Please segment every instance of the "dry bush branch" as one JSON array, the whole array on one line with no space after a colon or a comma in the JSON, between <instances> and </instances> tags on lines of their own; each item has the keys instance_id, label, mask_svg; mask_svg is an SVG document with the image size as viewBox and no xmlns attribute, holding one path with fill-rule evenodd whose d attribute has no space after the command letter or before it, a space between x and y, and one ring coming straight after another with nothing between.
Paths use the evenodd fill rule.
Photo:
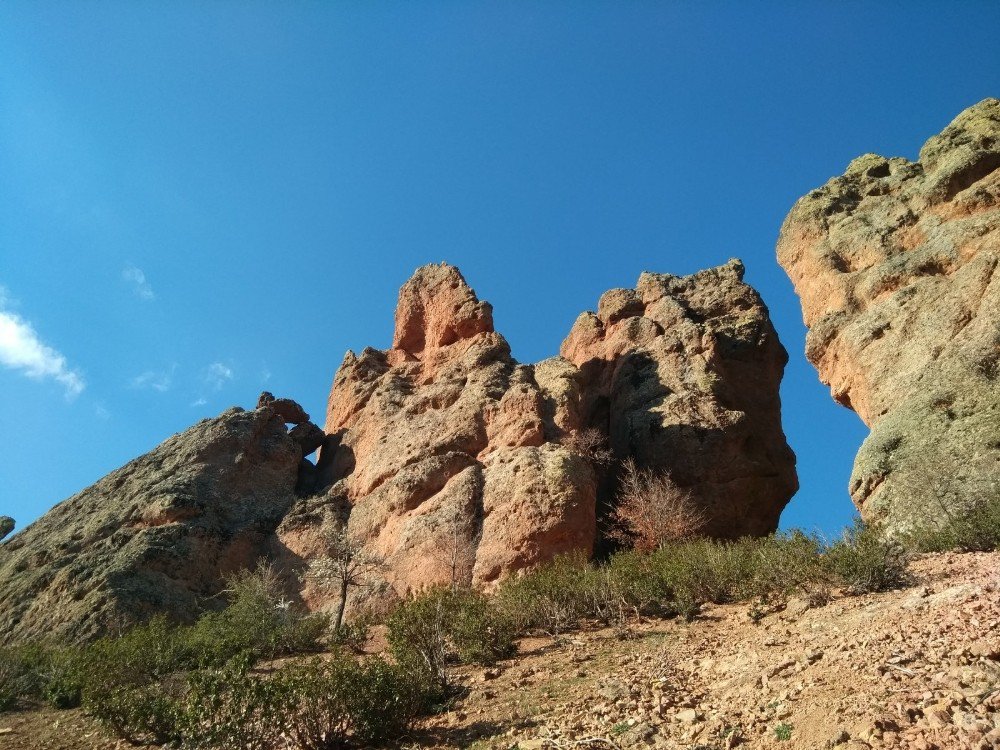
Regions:
<instances>
[{"instance_id":1,"label":"dry bush branch","mask_svg":"<svg viewBox=\"0 0 1000 750\"><path fill-rule=\"evenodd\" d=\"M611 528L608 534L615 540L643 551L651 551L667 543L691 538L698 535L705 527L707 520L705 513L699 508L692 493L676 484L669 475L655 473L649 470L639 469L634 459L630 458L623 463L617 499L617 506L611 517Z\"/></svg>"}]
</instances>

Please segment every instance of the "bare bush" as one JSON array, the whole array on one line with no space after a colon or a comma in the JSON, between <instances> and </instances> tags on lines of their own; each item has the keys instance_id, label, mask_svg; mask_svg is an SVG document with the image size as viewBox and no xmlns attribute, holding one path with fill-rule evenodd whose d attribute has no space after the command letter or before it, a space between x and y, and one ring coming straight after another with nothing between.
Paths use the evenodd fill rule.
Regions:
<instances>
[{"instance_id":1,"label":"bare bush","mask_svg":"<svg viewBox=\"0 0 1000 750\"><path fill-rule=\"evenodd\" d=\"M597 467L608 467L614 462L614 455L608 445L607 438L600 430L593 428L588 428L571 432L561 438L560 443L572 451L584 456Z\"/></svg>"},{"instance_id":2,"label":"bare bush","mask_svg":"<svg viewBox=\"0 0 1000 750\"><path fill-rule=\"evenodd\" d=\"M341 629L350 587L362 587L378 585L379 579L378 573L384 568L384 559L364 549L358 541L349 535L346 528L329 525L323 528L325 554L311 561L302 578L324 588L335 588L339 598L334 627L337 632Z\"/></svg>"},{"instance_id":3,"label":"bare bush","mask_svg":"<svg viewBox=\"0 0 1000 750\"><path fill-rule=\"evenodd\" d=\"M456 503L444 516L444 521L439 526L428 553L433 560L448 571L450 589L454 591L471 585L474 569L477 540L469 538L468 531L470 519L463 514L460 506Z\"/></svg>"},{"instance_id":4,"label":"bare bush","mask_svg":"<svg viewBox=\"0 0 1000 750\"><path fill-rule=\"evenodd\" d=\"M617 507L611 515L611 527L609 537L643 551L654 550L667 543L687 539L698 535L705 527L707 519L691 492L679 486L669 475L656 473L638 467L634 459L630 458L623 463L617 499Z\"/></svg>"}]
</instances>

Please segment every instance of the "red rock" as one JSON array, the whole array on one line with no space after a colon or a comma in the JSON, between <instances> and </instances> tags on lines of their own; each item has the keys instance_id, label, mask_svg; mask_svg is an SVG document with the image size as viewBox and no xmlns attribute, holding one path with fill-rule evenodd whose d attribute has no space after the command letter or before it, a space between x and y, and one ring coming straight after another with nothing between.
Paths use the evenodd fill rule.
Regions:
<instances>
[{"instance_id":1,"label":"red rock","mask_svg":"<svg viewBox=\"0 0 1000 750\"><path fill-rule=\"evenodd\" d=\"M558 357L531 366L515 363L505 339L493 329L491 306L479 300L456 268L442 264L422 267L400 290L392 349L347 353L336 375L329 399L324 443L317 468L320 486L330 485L323 496L311 498L288 515L277 536L289 559L306 559L321 546L319 528L349 510L348 531L370 553L386 560L386 578L397 594L453 579L486 587L507 575L574 550L589 556L595 543L598 472L574 434L595 426L610 433L619 458L636 454L659 468L685 472L714 514L712 530L725 535L763 533L774 529L778 513L795 488L794 459L781 434L777 389L785 356L758 295L740 281L741 267L735 264L691 277L644 275L637 290L614 290L602 297L598 316L582 315ZM315 604L323 595L309 590L305 597Z\"/></svg>"}]
</instances>

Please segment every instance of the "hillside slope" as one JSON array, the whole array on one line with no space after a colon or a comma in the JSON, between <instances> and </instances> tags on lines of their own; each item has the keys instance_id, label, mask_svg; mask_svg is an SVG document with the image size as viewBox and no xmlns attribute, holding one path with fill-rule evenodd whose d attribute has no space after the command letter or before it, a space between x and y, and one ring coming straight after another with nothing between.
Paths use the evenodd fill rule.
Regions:
<instances>
[{"instance_id":1,"label":"hillside slope","mask_svg":"<svg viewBox=\"0 0 1000 750\"><path fill-rule=\"evenodd\" d=\"M457 680L468 693L401 741L398 747L475 748L690 748L807 749L826 748L990 749L1000 744L1000 553L924 555L912 564L916 584L902 591L854 597L835 595L828 604L810 608L805 601L792 600L783 610L766 614L754 625L746 604L707 607L694 622L656 620L639 623L626 634L608 629L521 641L519 656L491 669L463 668ZM0 746L13 750L91 750L114 747L82 713L43 710L5 715L0 721Z\"/></svg>"}]
</instances>

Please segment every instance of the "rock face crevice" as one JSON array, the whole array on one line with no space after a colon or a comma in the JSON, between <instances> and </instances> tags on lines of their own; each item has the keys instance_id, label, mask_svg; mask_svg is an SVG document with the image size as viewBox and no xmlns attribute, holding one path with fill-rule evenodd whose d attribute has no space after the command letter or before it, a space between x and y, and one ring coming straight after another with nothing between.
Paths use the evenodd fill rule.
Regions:
<instances>
[{"instance_id":1,"label":"rock face crevice","mask_svg":"<svg viewBox=\"0 0 1000 750\"><path fill-rule=\"evenodd\" d=\"M900 531L958 513L977 498L995 496L1000 488L1000 385L996 377L1000 355L1000 151L1000 100L988 99L961 113L943 132L927 141L916 162L867 154L852 161L844 174L800 199L785 220L778 244L778 257L800 296L808 332L806 354L838 402L854 410L871 430L856 459L849 490L864 517Z\"/></svg>"}]
</instances>

